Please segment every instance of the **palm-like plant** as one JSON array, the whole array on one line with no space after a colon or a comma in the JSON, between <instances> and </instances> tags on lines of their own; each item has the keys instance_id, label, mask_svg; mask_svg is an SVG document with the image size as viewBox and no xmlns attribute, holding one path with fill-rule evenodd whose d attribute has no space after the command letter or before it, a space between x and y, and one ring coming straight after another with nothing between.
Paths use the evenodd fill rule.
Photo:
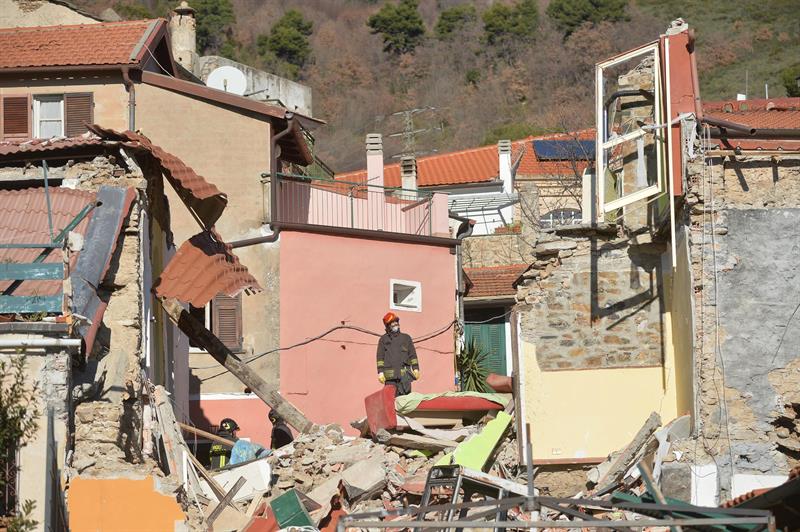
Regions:
<instances>
[{"instance_id":1,"label":"palm-like plant","mask_svg":"<svg viewBox=\"0 0 800 532\"><path fill-rule=\"evenodd\" d=\"M487 366L489 352L477 343L473 337L457 357L457 364L460 375L461 387L462 391L473 391L486 393L492 391L486 381L489 373Z\"/></svg>"}]
</instances>

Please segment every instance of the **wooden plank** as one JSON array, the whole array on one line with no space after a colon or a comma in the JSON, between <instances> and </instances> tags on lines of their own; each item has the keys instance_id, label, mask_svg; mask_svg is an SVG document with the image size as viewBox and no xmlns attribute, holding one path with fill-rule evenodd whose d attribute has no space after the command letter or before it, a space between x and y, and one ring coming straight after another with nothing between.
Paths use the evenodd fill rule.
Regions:
<instances>
[{"instance_id":1,"label":"wooden plank","mask_svg":"<svg viewBox=\"0 0 800 532\"><path fill-rule=\"evenodd\" d=\"M244 477L240 477L236 482L220 501L207 518L208 525L213 525L213 523L216 519L228 505L234 506L232 504L233 498L239 490L246 482Z\"/></svg>"},{"instance_id":2,"label":"wooden plank","mask_svg":"<svg viewBox=\"0 0 800 532\"><path fill-rule=\"evenodd\" d=\"M59 294L50 296L16 296L0 295L0 314L9 313L33 313L37 312L54 313L58 313L62 312L63 298L63 294Z\"/></svg>"},{"instance_id":3,"label":"wooden plank","mask_svg":"<svg viewBox=\"0 0 800 532\"><path fill-rule=\"evenodd\" d=\"M188 457L198 472L206 481L214 494L218 500L222 500L225 495L225 491L203 466L195 456L186 447L186 452Z\"/></svg>"},{"instance_id":4,"label":"wooden plank","mask_svg":"<svg viewBox=\"0 0 800 532\"><path fill-rule=\"evenodd\" d=\"M163 386L159 385L154 388L154 397L155 405L158 411L158 416L162 439L166 453L170 474L174 474L176 479L181 483L183 480L183 468L182 445L184 442L181 434L177 429L176 421L173 410Z\"/></svg>"},{"instance_id":5,"label":"wooden plank","mask_svg":"<svg viewBox=\"0 0 800 532\"><path fill-rule=\"evenodd\" d=\"M235 444L235 442L226 439L208 432L186 424L179 422L177 423L184 432L188 432L197 436L203 437L210 440L232 448Z\"/></svg>"},{"instance_id":6,"label":"wooden plank","mask_svg":"<svg viewBox=\"0 0 800 532\"><path fill-rule=\"evenodd\" d=\"M658 413L652 412L634 438L611 464L605 475L599 479L594 490L602 491L607 484L612 484L620 481L632 462L639 452L641 448L645 445L651 436L661 425L661 420Z\"/></svg>"},{"instance_id":7,"label":"wooden plank","mask_svg":"<svg viewBox=\"0 0 800 532\"><path fill-rule=\"evenodd\" d=\"M57 263L4 263L0 264L0 280L63 280L64 276L64 267L62 262Z\"/></svg>"},{"instance_id":8,"label":"wooden plank","mask_svg":"<svg viewBox=\"0 0 800 532\"><path fill-rule=\"evenodd\" d=\"M437 452L457 447L459 443L454 441L437 439L424 436L420 436L411 434L391 434L385 444L406 448L418 450L428 450Z\"/></svg>"},{"instance_id":9,"label":"wooden plank","mask_svg":"<svg viewBox=\"0 0 800 532\"><path fill-rule=\"evenodd\" d=\"M654 479L651 469L644 461L640 461L637 465L643 480L647 488L653 495L656 501L661 504L668 504L663 494ZM673 532L683 532L682 526L671 526L670 529Z\"/></svg>"},{"instance_id":10,"label":"wooden plank","mask_svg":"<svg viewBox=\"0 0 800 532\"><path fill-rule=\"evenodd\" d=\"M188 313L182 306L179 301L173 298L160 298L159 301L169 316L185 334L248 387L291 426L300 432L305 433L310 432L315 425L295 407L281 396L279 392L271 387L249 366L244 362L240 360L210 331L200 322Z\"/></svg>"}]
</instances>

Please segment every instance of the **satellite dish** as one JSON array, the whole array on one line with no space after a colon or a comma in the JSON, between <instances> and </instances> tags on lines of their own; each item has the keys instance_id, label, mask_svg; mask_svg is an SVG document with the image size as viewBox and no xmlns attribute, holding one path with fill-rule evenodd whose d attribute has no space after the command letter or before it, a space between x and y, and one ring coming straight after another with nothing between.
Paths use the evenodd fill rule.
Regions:
<instances>
[{"instance_id":1,"label":"satellite dish","mask_svg":"<svg viewBox=\"0 0 800 532\"><path fill-rule=\"evenodd\" d=\"M212 88L239 95L243 95L247 86L247 81L245 75L241 71L234 67L230 66L222 66L213 70L207 78L206 85Z\"/></svg>"}]
</instances>

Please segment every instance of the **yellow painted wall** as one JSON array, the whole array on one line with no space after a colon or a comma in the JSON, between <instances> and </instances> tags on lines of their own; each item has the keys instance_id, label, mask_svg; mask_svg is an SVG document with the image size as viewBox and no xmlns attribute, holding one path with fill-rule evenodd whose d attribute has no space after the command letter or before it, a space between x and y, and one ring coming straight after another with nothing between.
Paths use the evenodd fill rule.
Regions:
<instances>
[{"instance_id":1,"label":"yellow painted wall","mask_svg":"<svg viewBox=\"0 0 800 532\"><path fill-rule=\"evenodd\" d=\"M693 414L694 408L694 390L693 385L694 363L694 325L693 314L694 310L692 276L688 242L685 231L681 228L676 239L676 267L665 283L665 290L671 333L668 337L672 339L674 350L677 411L679 415Z\"/></svg>"},{"instance_id":2,"label":"yellow painted wall","mask_svg":"<svg viewBox=\"0 0 800 532\"><path fill-rule=\"evenodd\" d=\"M71 92L92 92L94 100L94 121L102 126L120 130L128 129L128 96L120 76L111 74L85 75L57 75L25 80L0 81L0 95L29 94L59 94Z\"/></svg>"},{"instance_id":3,"label":"yellow painted wall","mask_svg":"<svg viewBox=\"0 0 800 532\"><path fill-rule=\"evenodd\" d=\"M660 414L663 424L677 417L675 367L669 315L664 317L665 357L663 367L550 371L541 371L537 362L535 344L522 340L520 354L524 379L522 395L524 399L523 409L526 421L531 424L531 438L534 460L561 460L565 462L586 458L602 458L627 445L653 411Z\"/></svg>"}]
</instances>

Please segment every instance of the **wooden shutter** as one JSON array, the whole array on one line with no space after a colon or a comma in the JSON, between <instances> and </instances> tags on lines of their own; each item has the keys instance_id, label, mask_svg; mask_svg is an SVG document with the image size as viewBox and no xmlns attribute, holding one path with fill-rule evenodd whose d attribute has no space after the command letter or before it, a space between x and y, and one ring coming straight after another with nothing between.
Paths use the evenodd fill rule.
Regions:
<instances>
[{"instance_id":1,"label":"wooden shutter","mask_svg":"<svg viewBox=\"0 0 800 532\"><path fill-rule=\"evenodd\" d=\"M23 140L31 138L31 100L30 95L16 95L12 96L3 96L0 102L2 105L2 116L0 122L2 125L1 140Z\"/></svg>"},{"instance_id":2,"label":"wooden shutter","mask_svg":"<svg viewBox=\"0 0 800 532\"><path fill-rule=\"evenodd\" d=\"M64 95L65 119L64 132L67 137L79 136L88 131L87 125L93 123L93 93L71 93Z\"/></svg>"},{"instance_id":3,"label":"wooden shutter","mask_svg":"<svg viewBox=\"0 0 800 532\"><path fill-rule=\"evenodd\" d=\"M489 372L503 375L507 375L505 335L505 323L467 323L465 326L465 338L468 345L473 339L476 344L488 353L485 364L485 366Z\"/></svg>"},{"instance_id":4,"label":"wooden shutter","mask_svg":"<svg viewBox=\"0 0 800 532\"><path fill-rule=\"evenodd\" d=\"M212 332L232 351L237 352L242 350L242 321L241 294L234 297L229 297L221 294L214 297L212 304Z\"/></svg>"}]
</instances>

